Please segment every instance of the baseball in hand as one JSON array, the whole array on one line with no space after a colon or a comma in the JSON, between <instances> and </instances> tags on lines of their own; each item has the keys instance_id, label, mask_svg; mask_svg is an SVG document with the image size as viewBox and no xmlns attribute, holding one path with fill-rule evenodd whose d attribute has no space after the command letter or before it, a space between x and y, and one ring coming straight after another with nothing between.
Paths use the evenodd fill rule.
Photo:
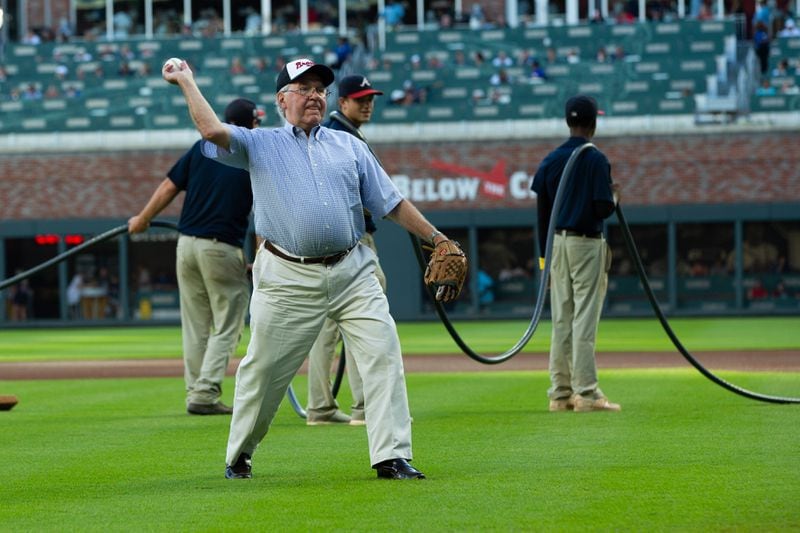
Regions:
<instances>
[{"instance_id":1,"label":"baseball in hand","mask_svg":"<svg viewBox=\"0 0 800 533\"><path fill-rule=\"evenodd\" d=\"M168 65L172 66L172 70L175 71L180 71L181 69L182 59L176 57L172 57L165 62L165 66Z\"/></svg>"}]
</instances>

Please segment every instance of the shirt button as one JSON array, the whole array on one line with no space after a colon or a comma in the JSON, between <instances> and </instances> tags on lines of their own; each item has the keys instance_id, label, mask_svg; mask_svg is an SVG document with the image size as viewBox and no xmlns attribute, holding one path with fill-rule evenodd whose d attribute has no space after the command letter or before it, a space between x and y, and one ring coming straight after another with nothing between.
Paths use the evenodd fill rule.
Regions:
<instances>
[{"instance_id":1,"label":"shirt button","mask_svg":"<svg viewBox=\"0 0 800 533\"><path fill-rule=\"evenodd\" d=\"M323 205L326 206L329 204L327 202L323 202Z\"/></svg>"}]
</instances>

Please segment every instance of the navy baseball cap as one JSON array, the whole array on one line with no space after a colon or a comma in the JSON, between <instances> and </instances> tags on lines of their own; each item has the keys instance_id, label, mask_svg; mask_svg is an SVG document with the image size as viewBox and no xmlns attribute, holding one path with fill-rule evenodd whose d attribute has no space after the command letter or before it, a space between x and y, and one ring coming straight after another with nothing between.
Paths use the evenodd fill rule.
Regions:
<instances>
[{"instance_id":1,"label":"navy baseball cap","mask_svg":"<svg viewBox=\"0 0 800 533\"><path fill-rule=\"evenodd\" d=\"M276 92L278 92L285 86L293 82L303 75L310 72L316 73L323 82L324 86L326 87L333 83L335 77L333 71L328 67L322 64L316 64L313 60L306 58L301 58L286 62L286 64L278 75L276 82Z\"/></svg>"},{"instance_id":2,"label":"navy baseball cap","mask_svg":"<svg viewBox=\"0 0 800 533\"><path fill-rule=\"evenodd\" d=\"M359 98L369 95L383 95L384 92L374 89L369 81L365 76L359 75L352 75L344 78L339 82L338 89L338 97Z\"/></svg>"},{"instance_id":3,"label":"navy baseball cap","mask_svg":"<svg viewBox=\"0 0 800 533\"><path fill-rule=\"evenodd\" d=\"M239 98L229 103L224 112L224 121L227 123L249 128L252 127L253 120L257 120L259 125L265 113L258 109L255 103L247 99Z\"/></svg>"},{"instance_id":4,"label":"navy baseball cap","mask_svg":"<svg viewBox=\"0 0 800 533\"><path fill-rule=\"evenodd\" d=\"M565 116L566 120L569 125L590 125L594 123L598 115L604 115L603 111L598 109L596 100L593 97L585 95L576 95L567 100L565 107Z\"/></svg>"}]
</instances>

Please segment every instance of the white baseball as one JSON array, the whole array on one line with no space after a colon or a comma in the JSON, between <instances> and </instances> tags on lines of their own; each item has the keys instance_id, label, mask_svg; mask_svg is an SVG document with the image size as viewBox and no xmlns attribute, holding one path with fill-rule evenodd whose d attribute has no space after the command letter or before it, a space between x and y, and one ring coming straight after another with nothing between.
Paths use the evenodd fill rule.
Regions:
<instances>
[{"instance_id":1,"label":"white baseball","mask_svg":"<svg viewBox=\"0 0 800 533\"><path fill-rule=\"evenodd\" d=\"M175 57L168 59L165 63L165 67L166 65L170 65L173 67L173 71L180 71L181 69L181 65L183 61L182 59Z\"/></svg>"}]
</instances>

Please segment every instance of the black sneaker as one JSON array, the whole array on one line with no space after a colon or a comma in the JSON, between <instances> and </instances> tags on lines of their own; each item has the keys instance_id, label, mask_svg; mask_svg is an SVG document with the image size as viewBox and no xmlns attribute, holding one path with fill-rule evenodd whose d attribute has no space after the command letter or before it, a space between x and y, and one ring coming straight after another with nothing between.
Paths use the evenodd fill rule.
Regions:
<instances>
[{"instance_id":1,"label":"black sneaker","mask_svg":"<svg viewBox=\"0 0 800 533\"><path fill-rule=\"evenodd\" d=\"M373 466L376 469L378 478L399 479L425 479L425 475L410 465L405 459L398 458L384 461Z\"/></svg>"},{"instance_id":2,"label":"black sneaker","mask_svg":"<svg viewBox=\"0 0 800 533\"><path fill-rule=\"evenodd\" d=\"M195 415L232 415L233 409L218 401L213 404L207 404L189 403L187 406L187 413Z\"/></svg>"},{"instance_id":3,"label":"black sneaker","mask_svg":"<svg viewBox=\"0 0 800 533\"><path fill-rule=\"evenodd\" d=\"M248 479L252 478L251 467L251 455L242 452L234 464L230 466L226 466L225 475L226 479Z\"/></svg>"}]
</instances>

